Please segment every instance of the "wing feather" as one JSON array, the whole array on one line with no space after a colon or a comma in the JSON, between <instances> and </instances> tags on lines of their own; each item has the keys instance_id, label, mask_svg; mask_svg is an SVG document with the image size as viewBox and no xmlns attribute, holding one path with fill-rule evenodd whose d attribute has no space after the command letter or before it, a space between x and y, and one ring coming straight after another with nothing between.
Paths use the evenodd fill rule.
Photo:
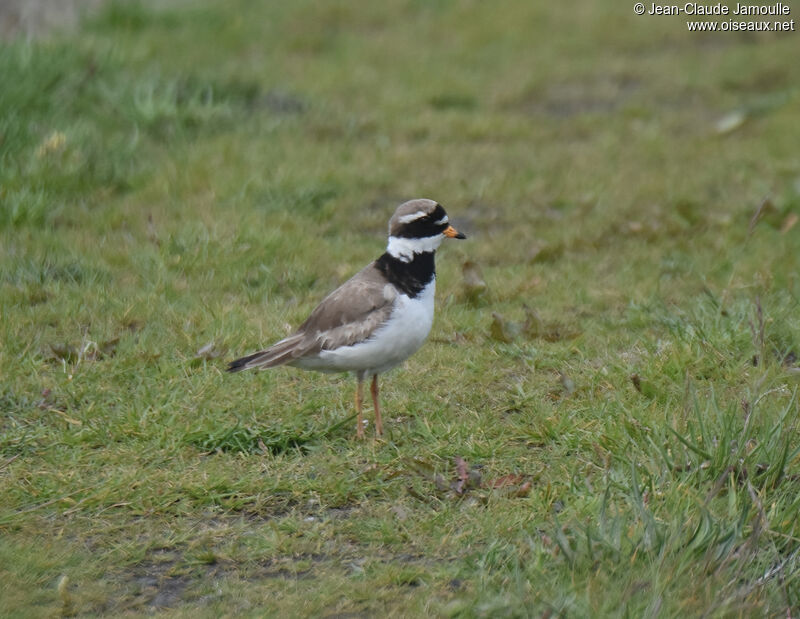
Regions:
<instances>
[{"instance_id":1,"label":"wing feather","mask_svg":"<svg viewBox=\"0 0 800 619\"><path fill-rule=\"evenodd\" d=\"M323 350L330 350L343 346L350 346L369 339L373 332L386 322L391 314L397 294L373 262L327 296L312 312L295 333L266 349L235 360L229 364L228 371L235 372L252 368L267 368L290 363L305 356L316 354Z\"/></svg>"},{"instance_id":2,"label":"wing feather","mask_svg":"<svg viewBox=\"0 0 800 619\"><path fill-rule=\"evenodd\" d=\"M297 333L305 333L305 341L310 351L329 350L342 346L353 345L369 338L373 332L389 319L397 294L393 286L389 285L379 270L372 263L326 297L298 329Z\"/></svg>"}]
</instances>

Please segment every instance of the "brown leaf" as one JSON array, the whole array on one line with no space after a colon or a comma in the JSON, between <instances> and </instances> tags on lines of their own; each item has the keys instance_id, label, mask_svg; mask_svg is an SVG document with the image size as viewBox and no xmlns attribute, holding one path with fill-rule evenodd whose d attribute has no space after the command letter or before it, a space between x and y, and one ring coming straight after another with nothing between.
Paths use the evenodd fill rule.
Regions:
<instances>
[{"instance_id":1,"label":"brown leaf","mask_svg":"<svg viewBox=\"0 0 800 619\"><path fill-rule=\"evenodd\" d=\"M400 521L404 521L408 518L409 514L408 510L403 507L404 506L399 505L395 505L389 509L394 515L396 519Z\"/></svg>"},{"instance_id":2,"label":"brown leaf","mask_svg":"<svg viewBox=\"0 0 800 619\"><path fill-rule=\"evenodd\" d=\"M377 463L374 462L369 464L361 470L361 474L366 476L367 475L371 475L373 476L378 473L380 468Z\"/></svg>"},{"instance_id":3,"label":"brown leaf","mask_svg":"<svg viewBox=\"0 0 800 619\"><path fill-rule=\"evenodd\" d=\"M522 305L526 315L526 319L523 325L523 331L525 335L531 338L541 338L545 330L545 326L543 321L536 311L526 305Z\"/></svg>"},{"instance_id":4,"label":"brown leaf","mask_svg":"<svg viewBox=\"0 0 800 619\"><path fill-rule=\"evenodd\" d=\"M796 213L792 212L786 216L781 225L780 230L781 234L785 234L795 226L800 218Z\"/></svg>"},{"instance_id":5,"label":"brown leaf","mask_svg":"<svg viewBox=\"0 0 800 619\"><path fill-rule=\"evenodd\" d=\"M553 244L549 245L543 242L534 242L531 249L528 254L528 259L531 264L554 261L561 257L565 250L563 243Z\"/></svg>"},{"instance_id":6,"label":"brown leaf","mask_svg":"<svg viewBox=\"0 0 800 619\"><path fill-rule=\"evenodd\" d=\"M442 476L436 473L433 477L434 484L439 491L446 491L450 489L450 486Z\"/></svg>"},{"instance_id":7,"label":"brown leaf","mask_svg":"<svg viewBox=\"0 0 800 619\"><path fill-rule=\"evenodd\" d=\"M55 402L50 398L52 391L48 388L44 388L41 393L41 400L37 403L38 408L45 410L51 408L55 407Z\"/></svg>"},{"instance_id":8,"label":"brown leaf","mask_svg":"<svg viewBox=\"0 0 800 619\"><path fill-rule=\"evenodd\" d=\"M84 347L81 353L82 358L88 361L95 361L108 356L113 356L120 338L116 337L100 343L90 342Z\"/></svg>"},{"instance_id":9,"label":"brown leaf","mask_svg":"<svg viewBox=\"0 0 800 619\"><path fill-rule=\"evenodd\" d=\"M130 318L132 319L127 319L123 321L122 326L130 332L134 333L142 329L144 325L140 320Z\"/></svg>"},{"instance_id":10,"label":"brown leaf","mask_svg":"<svg viewBox=\"0 0 800 619\"><path fill-rule=\"evenodd\" d=\"M752 234L756 225L766 216L777 213L777 209L771 199L772 198L766 197L759 205L750 221L748 231L748 235Z\"/></svg>"},{"instance_id":11,"label":"brown leaf","mask_svg":"<svg viewBox=\"0 0 800 619\"><path fill-rule=\"evenodd\" d=\"M160 247L161 242L159 238L157 230L153 219L152 214L148 214L147 219L147 237L150 242Z\"/></svg>"},{"instance_id":12,"label":"brown leaf","mask_svg":"<svg viewBox=\"0 0 800 619\"><path fill-rule=\"evenodd\" d=\"M482 477L480 471L476 469L470 469L469 473L469 477L468 484L470 488L477 488L481 487L482 483Z\"/></svg>"},{"instance_id":13,"label":"brown leaf","mask_svg":"<svg viewBox=\"0 0 800 619\"><path fill-rule=\"evenodd\" d=\"M493 321L490 330L490 334L493 339L506 343L511 343L515 338L519 331L519 326L506 321L499 313L493 312L492 315Z\"/></svg>"},{"instance_id":14,"label":"brown leaf","mask_svg":"<svg viewBox=\"0 0 800 619\"><path fill-rule=\"evenodd\" d=\"M453 486L453 490L458 494L463 494L469 481L469 467L467 463L463 458L456 456L455 460L457 479Z\"/></svg>"},{"instance_id":15,"label":"brown leaf","mask_svg":"<svg viewBox=\"0 0 800 619\"><path fill-rule=\"evenodd\" d=\"M502 496L509 498L521 498L529 495L532 487L532 481L528 480L524 481L524 477L520 475L514 475L513 474L499 478L492 483L499 484L491 487L492 491Z\"/></svg>"},{"instance_id":16,"label":"brown leaf","mask_svg":"<svg viewBox=\"0 0 800 619\"><path fill-rule=\"evenodd\" d=\"M486 483L486 486L493 489L500 488L511 485L518 484L524 479L522 475L516 474L508 474L501 477L491 480Z\"/></svg>"},{"instance_id":17,"label":"brown leaf","mask_svg":"<svg viewBox=\"0 0 800 619\"><path fill-rule=\"evenodd\" d=\"M73 425L79 426L83 425L81 421L69 416L65 412L55 408L47 410L62 417L65 421Z\"/></svg>"},{"instance_id":18,"label":"brown leaf","mask_svg":"<svg viewBox=\"0 0 800 619\"><path fill-rule=\"evenodd\" d=\"M460 481L467 481L469 477L469 467L467 463L462 457L456 456L454 460L455 462L457 475Z\"/></svg>"},{"instance_id":19,"label":"brown leaf","mask_svg":"<svg viewBox=\"0 0 800 619\"><path fill-rule=\"evenodd\" d=\"M572 395L576 389L574 381L566 374L563 372L559 371L559 377L563 390L566 395Z\"/></svg>"},{"instance_id":20,"label":"brown leaf","mask_svg":"<svg viewBox=\"0 0 800 619\"><path fill-rule=\"evenodd\" d=\"M532 483L530 480L520 485L515 494L516 497L521 498L529 495L532 488Z\"/></svg>"},{"instance_id":21,"label":"brown leaf","mask_svg":"<svg viewBox=\"0 0 800 619\"><path fill-rule=\"evenodd\" d=\"M101 356L113 356L116 350L116 348L120 340L119 336L115 337L100 343L98 346L98 350Z\"/></svg>"},{"instance_id":22,"label":"brown leaf","mask_svg":"<svg viewBox=\"0 0 800 619\"><path fill-rule=\"evenodd\" d=\"M580 329L573 328L555 323L551 323L547 328L541 338L548 342L556 342L564 340L570 340L578 337L581 333Z\"/></svg>"},{"instance_id":23,"label":"brown leaf","mask_svg":"<svg viewBox=\"0 0 800 619\"><path fill-rule=\"evenodd\" d=\"M49 346L53 358L66 361L68 363L73 363L77 361L79 357L79 353L76 347L67 343L62 343L52 344L52 342Z\"/></svg>"},{"instance_id":24,"label":"brown leaf","mask_svg":"<svg viewBox=\"0 0 800 619\"><path fill-rule=\"evenodd\" d=\"M554 342L565 340L573 339L581 334L580 330L573 327L563 325L557 322L545 323L536 311L526 305L523 305L526 318L522 326L523 333L528 337L534 339L542 339L548 342Z\"/></svg>"},{"instance_id":25,"label":"brown leaf","mask_svg":"<svg viewBox=\"0 0 800 619\"><path fill-rule=\"evenodd\" d=\"M466 296L470 301L475 302L488 293L488 286L485 281L480 266L475 262L468 260L462 266L462 271L464 290Z\"/></svg>"},{"instance_id":26,"label":"brown leaf","mask_svg":"<svg viewBox=\"0 0 800 619\"><path fill-rule=\"evenodd\" d=\"M651 398L651 399L657 397L658 393L654 385L634 372L630 377L632 383L636 390L646 397Z\"/></svg>"},{"instance_id":27,"label":"brown leaf","mask_svg":"<svg viewBox=\"0 0 800 619\"><path fill-rule=\"evenodd\" d=\"M433 479L435 471L435 467L427 461L421 459L421 458L416 457L411 460L410 464L413 469L419 474L426 478Z\"/></svg>"},{"instance_id":28,"label":"brown leaf","mask_svg":"<svg viewBox=\"0 0 800 619\"><path fill-rule=\"evenodd\" d=\"M417 491L412 486L408 486L407 491L411 496L419 500L424 503L430 503L431 498L423 495Z\"/></svg>"}]
</instances>

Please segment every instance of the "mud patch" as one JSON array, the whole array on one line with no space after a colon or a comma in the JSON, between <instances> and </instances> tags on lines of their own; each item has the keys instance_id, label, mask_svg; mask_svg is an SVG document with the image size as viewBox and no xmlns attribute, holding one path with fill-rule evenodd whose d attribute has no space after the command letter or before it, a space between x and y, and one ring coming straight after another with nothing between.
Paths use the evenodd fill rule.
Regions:
<instances>
[{"instance_id":1,"label":"mud patch","mask_svg":"<svg viewBox=\"0 0 800 619\"><path fill-rule=\"evenodd\" d=\"M179 551L163 549L155 551L140 563L134 565L125 573L121 575L119 580L125 592L122 597L120 606L124 608L140 608L161 609L174 607L183 601L184 594L191 583L193 579L192 575L182 568L183 558Z\"/></svg>"}]
</instances>

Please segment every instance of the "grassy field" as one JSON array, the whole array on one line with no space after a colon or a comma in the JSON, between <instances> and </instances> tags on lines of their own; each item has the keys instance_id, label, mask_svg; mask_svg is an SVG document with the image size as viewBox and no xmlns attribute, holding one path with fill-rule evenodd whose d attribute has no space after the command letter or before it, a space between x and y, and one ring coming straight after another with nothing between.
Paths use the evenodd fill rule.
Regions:
<instances>
[{"instance_id":1,"label":"grassy field","mask_svg":"<svg viewBox=\"0 0 800 619\"><path fill-rule=\"evenodd\" d=\"M74 32L0 42L0 615L6 617L99 616L599 616L664 617L795 616L800 612L800 280L800 70L797 32L690 34L683 18L635 16L629 3L583 1L570 3L438 1L256 3L235 2L109 3ZM438 199L470 240L446 244L438 254L437 318L425 348L382 380L387 440L354 441L353 379L288 370L226 375L225 362L285 336L326 293L384 250L386 221L398 203L413 196Z\"/></svg>"}]
</instances>

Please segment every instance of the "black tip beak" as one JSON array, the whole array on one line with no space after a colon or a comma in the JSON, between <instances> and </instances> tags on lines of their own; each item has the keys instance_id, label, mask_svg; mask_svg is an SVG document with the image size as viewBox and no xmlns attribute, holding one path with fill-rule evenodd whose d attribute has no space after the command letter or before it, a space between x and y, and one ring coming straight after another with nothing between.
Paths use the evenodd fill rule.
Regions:
<instances>
[{"instance_id":1,"label":"black tip beak","mask_svg":"<svg viewBox=\"0 0 800 619\"><path fill-rule=\"evenodd\" d=\"M451 224L444 230L443 234L449 238L462 239L467 239L466 235L461 232L457 231Z\"/></svg>"}]
</instances>

